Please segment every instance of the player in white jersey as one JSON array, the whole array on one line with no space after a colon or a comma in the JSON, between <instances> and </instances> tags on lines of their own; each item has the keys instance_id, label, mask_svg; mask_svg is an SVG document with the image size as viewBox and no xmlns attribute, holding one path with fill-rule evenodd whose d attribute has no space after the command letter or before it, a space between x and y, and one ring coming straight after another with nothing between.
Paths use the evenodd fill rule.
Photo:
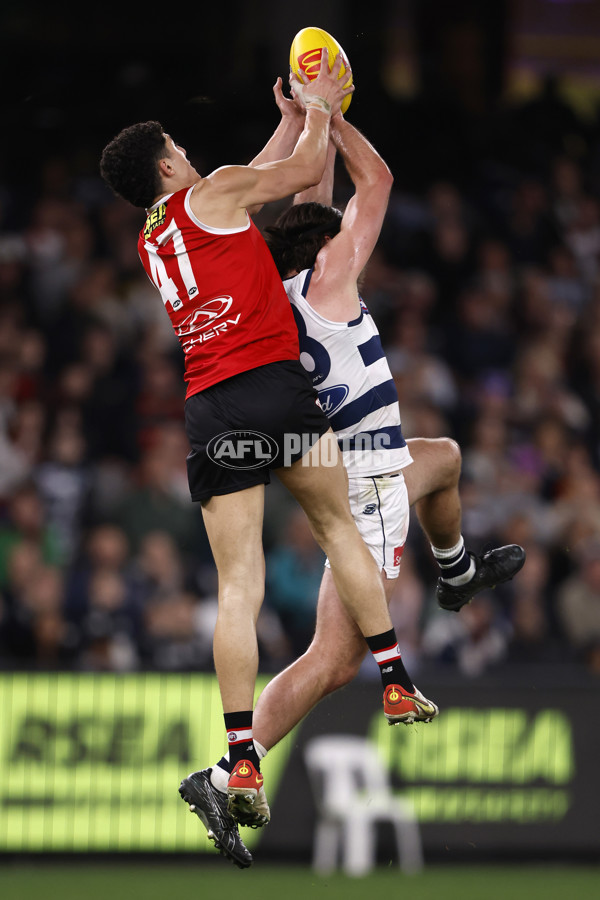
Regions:
<instances>
[{"instance_id":1,"label":"player in white jersey","mask_svg":"<svg viewBox=\"0 0 600 900\"><path fill-rule=\"evenodd\" d=\"M450 439L405 441L402 435L397 395L376 328L358 292L357 281L376 244L387 206L392 179L387 166L367 140L340 115L333 117L330 134L356 188L344 212L311 200L331 197L334 151L330 153L329 173L319 187L296 197L295 205L280 217L275 227L268 229L267 239L293 307L299 330L301 359L312 378L341 446L348 474L351 506L358 528L379 566L388 601L395 587L408 528L410 505L416 504L417 514L442 570L436 593L441 606L457 611L477 592L511 578L523 566L525 552L516 545L496 549L480 557L466 551L461 533L461 509L458 488L461 458L457 444ZM363 638L339 601L331 569L325 569L319 594L315 634L307 652L271 681L259 698L255 712L254 741L261 758L325 696L348 683L357 674L367 649ZM412 691L402 688L386 700L385 713L392 719L395 704L414 700L411 721L431 721L439 712L413 685ZM227 758L222 758L209 775L216 792L224 790L229 776ZM262 824L250 819L240 824Z\"/></svg>"}]
</instances>

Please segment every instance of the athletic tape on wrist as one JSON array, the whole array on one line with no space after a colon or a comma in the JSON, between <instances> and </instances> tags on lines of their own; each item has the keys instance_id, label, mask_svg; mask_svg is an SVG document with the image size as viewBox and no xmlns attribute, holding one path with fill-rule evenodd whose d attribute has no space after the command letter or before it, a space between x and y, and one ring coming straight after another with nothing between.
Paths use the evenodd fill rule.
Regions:
<instances>
[{"instance_id":1,"label":"athletic tape on wrist","mask_svg":"<svg viewBox=\"0 0 600 900\"><path fill-rule=\"evenodd\" d=\"M305 97L304 92L305 85L298 83L293 85L293 91L303 104L307 110L311 108L315 108L327 113L327 114L331 114L331 105L326 99L316 95L310 95L309 97Z\"/></svg>"},{"instance_id":2,"label":"athletic tape on wrist","mask_svg":"<svg viewBox=\"0 0 600 900\"><path fill-rule=\"evenodd\" d=\"M318 96L313 96L305 100L305 105L307 110L313 108L318 109L330 115L331 113L331 106L329 102L323 98Z\"/></svg>"}]
</instances>

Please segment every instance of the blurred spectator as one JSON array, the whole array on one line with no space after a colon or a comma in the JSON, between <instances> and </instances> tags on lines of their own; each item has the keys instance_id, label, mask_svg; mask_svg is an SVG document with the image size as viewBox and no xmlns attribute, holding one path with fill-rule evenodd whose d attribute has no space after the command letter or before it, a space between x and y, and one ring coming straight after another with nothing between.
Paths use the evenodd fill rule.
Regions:
<instances>
[{"instance_id":1,"label":"blurred spectator","mask_svg":"<svg viewBox=\"0 0 600 900\"><path fill-rule=\"evenodd\" d=\"M6 585L9 578L8 565L10 555L14 548L27 540L39 548L41 558L49 565L59 567L64 561L59 537L55 528L47 522L41 495L33 483L27 482L14 491L8 503L6 520L0 527L0 587Z\"/></svg>"},{"instance_id":2,"label":"blurred spectator","mask_svg":"<svg viewBox=\"0 0 600 900\"><path fill-rule=\"evenodd\" d=\"M556 243L558 236L551 213L547 189L537 178L523 177L517 186L512 198L512 207L505 225L505 242L517 266L537 265L544 263L552 246Z\"/></svg>"},{"instance_id":3,"label":"blurred spectator","mask_svg":"<svg viewBox=\"0 0 600 900\"><path fill-rule=\"evenodd\" d=\"M491 595L482 593L477 596L477 601L464 607L460 615L449 616L438 610L425 626L422 642L422 649L424 657L447 666L455 666L466 677L476 677L497 666L507 657L511 631Z\"/></svg>"},{"instance_id":4,"label":"blurred spectator","mask_svg":"<svg viewBox=\"0 0 600 900\"><path fill-rule=\"evenodd\" d=\"M566 156L558 156L553 162L551 175L552 211L558 226L564 232L570 227L577 217L579 212L579 204L583 197L583 185L582 172L576 161Z\"/></svg>"},{"instance_id":5,"label":"blurred spectator","mask_svg":"<svg viewBox=\"0 0 600 900\"><path fill-rule=\"evenodd\" d=\"M130 487L116 514L116 520L127 534L134 552L138 550L144 537L151 532L164 531L170 534L182 552L191 553L199 548L199 505L191 505L186 482L186 496L182 491L186 453L177 454L177 468L174 467L174 455L171 443L165 439L165 432L161 432L159 438L145 451L137 470L139 477Z\"/></svg>"},{"instance_id":6,"label":"blurred spectator","mask_svg":"<svg viewBox=\"0 0 600 900\"><path fill-rule=\"evenodd\" d=\"M216 617L216 600L202 600L189 592L178 591L151 601L145 609L145 636L142 648L144 662L150 668L179 671L208 670L212 669L212 639Z\"/></svg>"},{"instance_id":7,"label":"blurred spectator","mask_svg":"<svg viewBox=\"0 0 600 900\"><path fill-rule=\"evenodd\" d=\"M140 387L136 401L137 427L137 444L144 449L149 446L155 436L156 429L171 423L178 423L183 431L185 390L179 369L171 358L162 353L151 355L147 353L141 362Z\"/></svg>"},{"instance_id":8,"label":"blurred spectator","mask_svg":"<svg viewBox=\"0 0 600 900\"><path fill-rule=\"evenodd\" d=\"M473 285L464 288L458 298L456 316L449 322L444 334L443 356L452 369L459 377L461 383L468 387L473 380L494 371L505 370L511 366L515 353L514 326L509 316L498 310L493 299L482 287Z\"/></svg>"},{"instance_id":9,"label":"blurred spectator","mask_svg":"<svg viewBox=\"0 0 600 900\"><path fill-rule=\"evenodd\" d=\"M304 512L299 507L291 513L282 539L266 556L267 602L270 609L276 612L290 638L293 656L297 656L305 651L314 633L316 607L320 583L323 575L324 557L311 532Z\"/></svg>"},{"instance_id":10,"label":"blurred spectator","mask_svg":"<svg viewBox=\"0 0 600 900\"><path fill-rule=\"evenodd\" d=\"M565 240L575 259L580 276L586 285L593 285L596 281L600 269L598 260L600 252L600 204L596 198L589 196L585 196L579 200L576 214L566 231Z\"/></svg>"},{"instance_id":11,"label":"blurred spectator","mask_svg":"<svg viewBox=\"0 0 600 900\"><path fill-rule=\"evenodd\" d=\"M137 614L127 580L117 571L100 568L91 573L88 583L85 611L80 621L80 664L83 669L98 671L127 671L137 667L138 657L137 644L140 635L137 625Z\"/></svg>"},{"instance_id":12,"label":"blurred spectator","mask_svg":"<svg viewBox=\"0 0 600 900\"><path fill-rule=\"evenodd\" d=\"M86 447L84 437L76 422L68 421L59 421L49 439L48 450L45 460L36 467L35 480L44 503L47 521L54 529L60 544L63 559L67 564L73 560L79 547L80 534L85 522L90 488L90 473L86 458Z\"/></svg>"},{"instance_id":13,"label":"blurred spectator","mask_svg":"<svg viewBox=\"0 0 600 900\"><path fill-rule=\"evenodd\" d=\"M548 605L550 570L548 557L541 546L526 541L527 557L527 565L523 569L520 578L515 580L512 586L513 595L508 610L512 630L512 634L508 651L508 661L519 663L557 663L565 660L565 651L553 626L553 612Z\"/></svg>"},{"instance_id":14,"label":"blurred spectator","mask_svg":"<svg viewBox=\"0 0 600 900\"><path fill-rule=\"evenodd\" d=\"M557 596L557 611L561 624L570 646L581 660L596 674L600 675L599 659L600 643L600 535L585 542L577 549L576 556L577 561L575 571L560 587Z\"/></svg>"}]
</instances>

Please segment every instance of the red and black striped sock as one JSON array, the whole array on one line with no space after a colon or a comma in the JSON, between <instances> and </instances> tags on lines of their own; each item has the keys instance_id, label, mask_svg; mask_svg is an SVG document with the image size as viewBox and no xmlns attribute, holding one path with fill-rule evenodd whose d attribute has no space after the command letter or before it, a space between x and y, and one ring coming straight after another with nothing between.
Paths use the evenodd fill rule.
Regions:
<instances>
[{"instance_id":1,"label":"red and black striped sock","mask_svg":"<svg viewBox=\"0 0 600 900\"><path fill-rule=\"evenodd\" d=\"M253 763L256 769L260 772L260 761L253 741L252 726L253 710L223 714L227 733L230 767L230 772L240 760L245 759Z\"/></svg>"},{"instance_id":2,"label":"red and black striped sock","mask_svg":"<svg viewBox=\"0 0 600 900\"><path fill-rule=\"evenodd\" d=\"M365 638L367 643L379 667L384 688L391 684L398 684L406 690L412 692L414 691L414 686L403 664L394 628L387 632Z\"/></svg>"}]
</instances>

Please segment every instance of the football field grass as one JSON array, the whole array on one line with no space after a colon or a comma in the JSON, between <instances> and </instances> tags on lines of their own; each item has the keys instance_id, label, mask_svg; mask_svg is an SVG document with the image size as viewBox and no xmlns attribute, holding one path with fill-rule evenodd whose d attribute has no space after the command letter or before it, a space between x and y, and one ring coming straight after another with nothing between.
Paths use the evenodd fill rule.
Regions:
<instances>
[{"instance_id":1,"label":"football field grass","mask_svg":"<svg viewBox=\"0 0 600 900\"><path fill-rule=\"evenodd\" d=\"M427 866L421 874L405 875L396 867L379 868L363 878L349 878L339 873L325 877L316 875L307 867L286 867L263 864L242 872L221 861L207 863L204 859L191 866L188 861L168 864L104 864L82 860L72 864L18 863L0 862L0 899L5 900L136 900L173 900L193 898L200 900L220 900L240 896L248 900L366 900L370 897L403 896L412 900L562 900L597 900L600 896L600 867L556 865Z\"/></svg>"}]
</instances>

